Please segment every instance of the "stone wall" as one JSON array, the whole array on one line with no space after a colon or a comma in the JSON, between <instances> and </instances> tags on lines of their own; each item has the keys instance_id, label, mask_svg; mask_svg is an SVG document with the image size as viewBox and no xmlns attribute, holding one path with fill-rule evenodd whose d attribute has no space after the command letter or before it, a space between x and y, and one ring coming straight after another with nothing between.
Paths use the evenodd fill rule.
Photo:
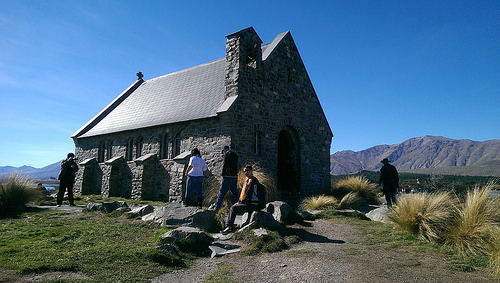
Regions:
<instances>
[{"instance_id":1,"label":"stone wall","mask_svg":"<svg viewBox=\"0 0 500 283\"><path fill-rule=\"evenodd\" d=\"M104 197L117 196L136 199L181 200L185 184L184 173L191 149L198 147L207 164L211 174L220 175L222 168L222 159L221 150L222 146L230 144L231 140L227 134L222 132L218 118L195 121L160 127L155 127L100 136L75 139L75 153L81 161L75 184L75 193L80 194L98 193ZM142 136L142 155L127 161L127 145L131 139L135 141ZM172 137L167 144L169 155L165 158L160 158L161 142L165 134ZM97 162L99 155L99 146L103 142L105 151L101 156L109 156L107 145L111 145L111 158L107 159L102 162ZM173 157L173 149L175 145L174 136L180 136L180 154ZM95 182L87 182L93 189L85 188L84 176L95 179ZM132 142L134 155L138 145ZM118 184L113 185L113 176L117 177ZM112 189L118 187L118 191Z\"/></svg>"}]
</instances>

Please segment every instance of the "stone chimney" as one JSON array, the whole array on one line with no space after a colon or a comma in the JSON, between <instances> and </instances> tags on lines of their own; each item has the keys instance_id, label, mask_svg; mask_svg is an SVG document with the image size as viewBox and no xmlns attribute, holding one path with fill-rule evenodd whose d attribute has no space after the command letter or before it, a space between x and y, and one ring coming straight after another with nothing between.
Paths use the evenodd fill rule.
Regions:
<instances>
[{"instance_id":1,"label":"stone chimney","mask_svg":"<svg viewBox=\"0 0 500 283\"><path fill-rule=\"evenodd\" d=\"M262 41L253 28L253 26L226 36L226 54L225 97L227 98L231 96L238 95L238 90L240 85L245 83L245 77L250 75L261 67L262 63L262 51L261 47Z\"/></svg>"}]
</instances>

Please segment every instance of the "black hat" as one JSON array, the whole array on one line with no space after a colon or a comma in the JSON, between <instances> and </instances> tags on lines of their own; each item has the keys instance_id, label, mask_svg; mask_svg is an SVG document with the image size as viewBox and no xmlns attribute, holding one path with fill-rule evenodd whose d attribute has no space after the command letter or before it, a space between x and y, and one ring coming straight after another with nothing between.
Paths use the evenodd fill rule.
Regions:
<instances>
[{"instance_id":1,"label":"black hat","mask_svg":"<svg viewBox=\"0 0 500 283\"><path fill-rule=\"evenodd\" d=\"M379 162L386 164L384 163L389 163L390 161L389 162L388 158L385 158Z\"/></svg>"}]
</instances>

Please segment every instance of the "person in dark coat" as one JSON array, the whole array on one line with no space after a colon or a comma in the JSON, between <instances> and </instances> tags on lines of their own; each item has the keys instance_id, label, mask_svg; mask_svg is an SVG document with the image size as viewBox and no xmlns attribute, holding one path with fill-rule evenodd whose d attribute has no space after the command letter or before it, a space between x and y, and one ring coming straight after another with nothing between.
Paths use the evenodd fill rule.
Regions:
<instances>
[{"instance_id":1,"label":"person in dark coat","mask_svg":"<svg viewBox=\"0 0 500 283\"><path fill-rule=\"evenodd\" d=\"M228 217L227 226L223 232L224 234L232 231L236 215L240 214L244 214L246 212L258 211L264 208L266 203L265 196L265 190L258 180L253 174L253 170L252 166L248 165L243 170L246 177L240 194L238 202L231 206Z\"/></svg>"},{"instance_id":2,"label":"person in dark coat","mask_svg":"<svg viewBox=\"0 0 500 283\"><path fill-rule=\"evenodd\" d=\"M379 185L383 184L383 192L385 196L387 202L387 206L391 208L393 204L396 204L396 198L397 190L399 187L399 178L397 170L393 165L389 164L389 159L385 158L380 162L384 164L380 170L380 174Z\"/></svg>"},{"instance_id":3,"label":"person in dark coat","mask_svg":"<svg viewBox=\"0 0 500 283\"><path fill-rule=\"evenodd\" d=\"M212 209L216 211L222 206L223 199L228 191L230 191L232 195L233 199L233 204L238 201L237 186L237 180L238 170L237 166L238 160L238 156L235 152L230 150L229 146L222 146L222 152L224 157L223 162L222 175L222 179L218 193L216 201Z\"/></svg>"},{"instance_id":4,"label":"person in dark coat","mask_svg":"<svg viewBox=\"0 0 500 283\"><path fill-rule=\"evenodd\" d=\"M72 153L68 153L66 159L61 162L61 169L58 178L60 182L59 188L57 196L57 206L62 205L64 194L67 189L68 192L68 199L71 206L74 206L73 189L75 174L78 169L78 167L75 161L75 155Z\"/></svg>"}]
</instances>

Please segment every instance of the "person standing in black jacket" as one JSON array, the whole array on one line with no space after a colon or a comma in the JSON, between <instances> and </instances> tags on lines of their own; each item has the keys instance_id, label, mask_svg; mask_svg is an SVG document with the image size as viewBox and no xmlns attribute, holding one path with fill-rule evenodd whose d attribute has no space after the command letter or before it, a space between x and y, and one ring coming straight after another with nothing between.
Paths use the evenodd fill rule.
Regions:
<instances>
[{"instance_id":1,"label":"person standing in black jacket","mask_svg":"<svg viewBox=\"0 0 500 283\"><path fill-rule=\"evenodd\" d=\"M217 211L221 206L224 198L227 192L230 190L233 198L233 204L238 201L237 186L237 179L238 171L237 167L238 159L238 155L234 152L230 150L229 146L222 146L222 152L224 156L223 162L222 175L222 179L218 193L216 202L213 207L213 210Z\"/></svg>"},{"instance_id":2,"label":"person standing in black jacket","mask_svg":"<svg viewBox=\"0 0 500 283\"><path fill-rule=\"evenodd\" d=\"M391 208L393 204L396 204L396 198L397 190L399 187L399 178L397 170L393 165L389 164L389 159L385 158L380 162L384 164L380 170L380 174L379 185L383 184L383 192L385 196L387 202L387 206Z\"/></svg>"},{"instance_id":3,"label":"person standing in black jacket","mask_svg":"<svg viewBox=\"0 0 500 283\"><path fill-rule=\"evenodd\" d=\"M72 153L68 153L66 159L61 162L61 169L58 178L60 182L59 188L57 196L57 206L62 205L64 194L67 188L68 194L68 199L71 206L74 206L73 189L75 174L78 169L78 167L75 161L75 155Z\"/></svg>"}]
</instances>

